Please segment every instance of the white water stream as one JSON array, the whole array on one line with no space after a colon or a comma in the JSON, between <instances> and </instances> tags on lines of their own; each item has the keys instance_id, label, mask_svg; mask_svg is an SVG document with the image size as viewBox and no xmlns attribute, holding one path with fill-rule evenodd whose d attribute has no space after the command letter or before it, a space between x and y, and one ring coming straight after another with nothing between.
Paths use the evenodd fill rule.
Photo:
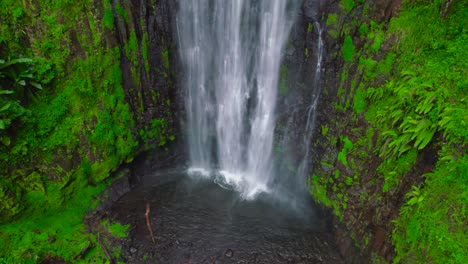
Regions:
<instances>
[{"instance_id":1,"label":"white water stream","mask_svg":"<svg viewBox=\"0 0 468 264\"><path fill-rule=\"evenodd\" d=\"M260 192L268 192L274 172L272 152L275 126L275 107L277 100L278 83L282 52L293 23L292 13L297 13L298 1L272 0L249 1L245 0L189 0L180 2L180 8L177 18L178 33L182 59L185 67L186 105L190 163L189 174L209 177L214 177L216 182L223 187L236 189L247 199L252 198ZM310 137L314 120L312 111L316 108L318 97L317 93L310 108L306 136ZM309 147L307 142L306 158L308 158ZM301 165L300 171L306 170L306 166ZM321 63L320 56L317 64Z\"/></svg>"}]
</instances>

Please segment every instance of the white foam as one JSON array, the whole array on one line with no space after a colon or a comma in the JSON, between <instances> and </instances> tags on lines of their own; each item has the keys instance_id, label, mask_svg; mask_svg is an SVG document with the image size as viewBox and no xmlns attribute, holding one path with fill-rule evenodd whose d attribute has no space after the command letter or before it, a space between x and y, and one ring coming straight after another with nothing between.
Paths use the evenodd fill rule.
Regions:
<instances>
[{"instance_id":1,"label":"white foam","mask_svg":"<svg viewBox=\"0 0 468 264\"><path fill-rule=\"evenodd\" d=\"M198 167L191 167L187 170L187 174L191 176L201 176L205 178L209 178L211 175L211 174L210 170L204 168Z\"/></svg>"},{"instance_id":2,"label":"white foam","mask_svg":"<svg viewBox=\"0 0 468 264\"><path fill-rule=\"evenodd\" d=\"M224 170L220 170L216 175L214 182L226 189L232 189L241 193L241 198L248 200L252 200L261 193L269 193L270 189L264 184L260 182L255 181L255 177L251 177L251 176L244 172L231 172Z\"/></svg>"}]
</instances>

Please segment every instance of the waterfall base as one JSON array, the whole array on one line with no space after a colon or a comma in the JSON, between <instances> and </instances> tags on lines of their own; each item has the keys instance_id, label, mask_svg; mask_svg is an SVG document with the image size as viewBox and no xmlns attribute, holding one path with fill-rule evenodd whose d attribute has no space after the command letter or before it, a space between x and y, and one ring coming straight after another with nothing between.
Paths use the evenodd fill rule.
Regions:
<instances>
[{"instance_id":1,"label":"waterfall base","mask_svg":"<svg viewBox=\"0 0 468 264\"><path fill-rule=\"evenodd\" d=\"M246 200L251 200L255 199L258 195L263 193L267 194L271 192L271 189L266 185L260 182L256 182L254 177L244 172L232 172L224 170L219 170L215 171L208 169L197 167L192 167L187 170L187 174L192 177L199 177L207 179L212 179L214 183L227 190L234 190L240 193L240 197Z\"/></svg>"},{"instance_id":2,"label":"waterfall base","mask_svg":"<svg viewBox=\"0 0 468 264\"><path fill-rule=\"evenodd\" d=\"M260 195L254 200L244 200L238 192L221 188L211 180L203 180L199 177L187 177L186 172L167 171L165 172L154 172L148 177L142 176L143 183L117 201L107 215L112 216L111 220L130 225L128 238L116 241L122 248L122 260L128 263L301 263L344 263L335 248L331 231L328 224L328 217L313 206L312 201L299 213L291 209L289 205L276 202L268 194ZM151 241L143 215L147 202L151 210L149 216L156 241L155 245Z\"/></svg>"}]
</instances>

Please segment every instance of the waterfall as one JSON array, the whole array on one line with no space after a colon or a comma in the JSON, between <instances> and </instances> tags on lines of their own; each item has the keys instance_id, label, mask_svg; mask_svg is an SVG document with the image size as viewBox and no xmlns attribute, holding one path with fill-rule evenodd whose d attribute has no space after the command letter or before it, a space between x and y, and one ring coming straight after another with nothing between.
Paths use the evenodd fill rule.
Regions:
<instances>
[{"instance_id":1,"label":"waterfall","mask_svg":"<svg viewBox=\"0 0 468 264\"><path fill-rule=\"evenodd\" d=\"M295 1L271 0L252 1L242 0L192 0L180 2L180 8L177 18L177 23L181 55L185 68L186 107L190 164L189 174L215 178L216 182L222 186L236 189L246 198L251 198L261 192L268 192L270 182L274 175L273 166L272 149L275 125L275 111L281 54L293 22L289 12L296 6Z\"/></svg>"},{"instance_id":2,"label":"waterfall","mask_svg":"<svg viewBox=\"0 0 468 264\"><path fill-rule=\"evenodd\" d=\"M312 95L311 104L308 108L307 115L307 120L306 124L303 138L304 150L304 155L299 167L298 174L300 180L306 179L309 169L308 167L310 155L310 144L313 133L315 126L316 114L316 110L318 103L321 91L321 84L320 86L323 51L324 50L322 35L322 29L319 23L315 21L314 27L318 34L316 70L313 83L313 90Z\"/></svg>"}]
</instances>

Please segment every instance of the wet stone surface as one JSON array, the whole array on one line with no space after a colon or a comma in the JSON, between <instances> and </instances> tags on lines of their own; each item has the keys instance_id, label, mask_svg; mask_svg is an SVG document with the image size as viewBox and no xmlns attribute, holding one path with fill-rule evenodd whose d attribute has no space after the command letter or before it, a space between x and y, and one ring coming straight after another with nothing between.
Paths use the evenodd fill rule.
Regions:
<instances>
[{"instance_id":1,"label":"wet stone surface","mask_svg":"<svg viewBox=\"0 0 468 264\"><path fill-rule=\"evenodd\" d=\"M153 179L149 177L140 185L114 203L109 213L114 220L130 225L129 234L122 246L122 260L128 263L330 263L344 263L332 242L332 236L323 218L312 205L293 206L287 202L281 202L265 194L253 201L247 201L240 198L237 193L222 188L208 180L197 180L176 172L168 172L164 175L153 175ZM149 217L154 234L156 243L153 244L146 223L145 215L147 202L150 206Z\"/></svg>"}]
</instances>

